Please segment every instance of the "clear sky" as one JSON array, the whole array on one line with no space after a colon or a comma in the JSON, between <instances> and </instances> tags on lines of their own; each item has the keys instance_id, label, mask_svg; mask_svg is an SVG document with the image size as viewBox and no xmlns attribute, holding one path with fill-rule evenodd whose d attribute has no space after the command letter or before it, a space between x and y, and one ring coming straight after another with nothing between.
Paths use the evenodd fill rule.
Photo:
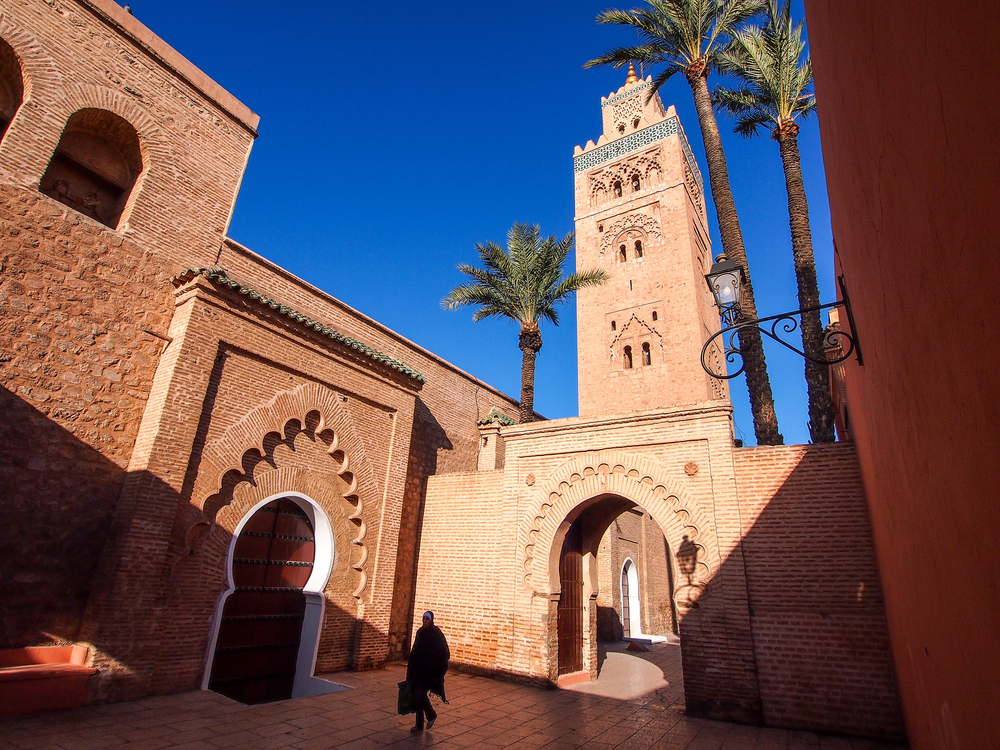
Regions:
<instances>
[{"instance_id":1,"label":"clear sky","mask_svg":"<svg viewBox=\"0 0 1000 750\"><path fill-rule=\"evenodd\" d=\"M455 265L476 260L475 242L502 241L514 221L540 224L544 234L564 235L574 228L572 149L601 134L600 98L622 86L627 73L613 69L582 70L582 63L614 46L632 43L627 30L595 24L595 14L608 7L635 7L592 0L477 2L259 2L255 0L129 0L135 17L262 117L228 235L452 363L516 398L521 384L517 329L504 321L471 322L471 310L444 312L439 302L462 278ZM748 141L731 133L731 122L719 119L761 316L797 308L783 176L777 144L766 135ZM543 345L536 368L536 409L550 419L577 415L576 325L574 304L564 307L559 328L542 323ZM804 122L799 140L823 303L834 301L833 249L816 117ZM808 442L803 360L775 345L766 349L781 430L787 443ZM677 75L660 92L665 105L675 105L708 186L707 168L689 86ZM755 443L743 377L731 382L738 438ZM708 202L714 254L721 252L713 206ZM802 18L802 1L794 0L792 13Z\"/></svg>"}]
</instances>

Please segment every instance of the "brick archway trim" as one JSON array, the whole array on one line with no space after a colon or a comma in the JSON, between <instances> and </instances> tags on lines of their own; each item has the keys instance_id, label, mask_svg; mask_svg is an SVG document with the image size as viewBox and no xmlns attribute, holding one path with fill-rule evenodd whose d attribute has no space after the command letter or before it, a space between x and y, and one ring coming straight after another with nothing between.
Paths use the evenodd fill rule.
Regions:
<instances>
[{"instance_id":1,"label":"brick archway trim","mask_svg":"<svg viewBox=\"0 0 1000 750\"><path fill-rule=\"evenodd\" d=\"M342 496L356 507L347 518L358 525L358 533L351 543L359 548L360 557L350 566L359 573L359 585L352 595L360 600L367 585L367 562L369 554L365 540L367 532L366 516L376 515L379 502L378 483L362 442L354 427L349 413L340 404L338 394L317 383L305 383L293 389L277 394L267 403L251 411L229 429L223 438L207 446L204 452L200 471L216 478L213 484L215 490L196 502L202 511L203 520L193 524L187 531L185 544L202 533L196 527L214 525L219 510L232 502L241 484L254 481L253 472L243 468L246 454L267 455L265 444L268 435L277 434L283 441L288 423L296 422L305 427L310 414L316 414L319 420L313 431L317 436L326 431L332 433L332 443L324 450L336 464L333 469L349 486ZM370 507L366 508L363 497L368 499ZM235 478L235 484L228 483L229 478Z\"/></svg>"},{"instance_id":2,"label":"brick archway trim","mask_svg":"<svg viewBox=\"0 0 1000 750\"><path fill-rule=\"evenodd\" d=\"M22 67L22 76L24 89L22 105L37 99L54 97L63 82L62 76L40 42L31 34L13 23L6 14L0 12L0 37L12 47Z\"/></svg>"},{"instance_id":3,"label":"brick archway trim","mask_svg":"<svg viewBox=\"0 0 1000 750\"><path fill-rule=\"evenodd\" d=\"M100 109L116 114L134 127L138 136L143 163L143 170L136 182L137 187L149 170L174 172L174 156L161 127L151 115L125 95L108 87L91 84L73 84L60 89L58 96L47 104L47 109L65 123L75 113L83 109ZM133 195L139 191L134 188Z\"/></svg>"},{"instance_id":4,"label":"brick archway trim","mask_svg":"<svg viewBox=\"0 0 1000 750\"><path fill-rule=\"evenodd\" d=\"M622 451L603 451L571 459L553 472L552 478L541 487L539 496L522 523L518 533L518 545L523 551L523 580L526 587L541 595L550 595L558 591L558 540L563 522L575 508L600 495L617 495L633 502L648 511L664 532L672 549L676 550L685 534L700 549L698 570L695 575L701 584L707 583L718 571L720 564L719 550L712 523L676 481L668 478L662 467L651 459L632 456Z\"/></svg>"}]
</instances>

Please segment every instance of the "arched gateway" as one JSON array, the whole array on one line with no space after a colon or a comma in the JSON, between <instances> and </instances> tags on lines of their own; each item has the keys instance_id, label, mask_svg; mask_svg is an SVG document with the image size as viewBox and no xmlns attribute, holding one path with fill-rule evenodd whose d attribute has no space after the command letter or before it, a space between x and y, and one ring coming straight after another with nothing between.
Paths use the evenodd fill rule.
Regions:
<instances>
[{"instance_id":1,"label":"arched gateway","mask_svg":"<svg viewBox=\"0 0 1000 750\"><path fill-rule=\"evenodd\" d=\"M686 536L695 546L697 553L690 586L686 579L674 580L675 606L682 619L698 599L698 595L719 569L720 561L715 531L699 506L677 482L667 477L667 472L650 459L603 453L583 455L564 464L552 473L552 479L541 488L540 497L522 521L521 537L524 541L524 583L536 597L545 597L554 603L556 614L549 618L544 640L558 645L547 654L548 673L563 676L577 671L597 676L596 598L598 591L597 553L602 537L615 518L636 507L647 511L663 532L670 550L676 553Z\"/></svg>"}]
</instances>

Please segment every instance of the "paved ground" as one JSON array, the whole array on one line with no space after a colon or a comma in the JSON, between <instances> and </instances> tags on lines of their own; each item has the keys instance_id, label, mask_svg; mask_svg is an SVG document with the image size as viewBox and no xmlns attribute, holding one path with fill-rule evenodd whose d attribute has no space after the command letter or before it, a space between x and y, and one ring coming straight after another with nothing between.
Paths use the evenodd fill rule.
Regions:
<instances>
[{"instance_id":1,"label":"paved ground","mask_svg":"<svg viewBox=\"0 0 1000 750\"><path fill-rule=\"evenodd\" d=\"M60 748L71 750L118 747L185 750L297 748L301 750L372 748L488 748L566 750L577 748L636 750L659 748L666 750L902 750L899 746L858 739L754 727L685 717L678 646L660 643L641 657L661 670L664 677L653 676L652 683L663 686L628 700L575 690L545 690L451 672L446 683L452 703L439 707L439 719L433 730L410 735L414 717L395 714L396 683L404 679L404 666L396 664L374 672L336 674L327 677L354 689L341 692L259 706L245 706L207 691L0 721L0 748ZM617 680L633 686L637 682L626 674L633 665L649 680L649 664L635 665L622 654L609 654L600 682Z\"/></svg>"}]
</instances>

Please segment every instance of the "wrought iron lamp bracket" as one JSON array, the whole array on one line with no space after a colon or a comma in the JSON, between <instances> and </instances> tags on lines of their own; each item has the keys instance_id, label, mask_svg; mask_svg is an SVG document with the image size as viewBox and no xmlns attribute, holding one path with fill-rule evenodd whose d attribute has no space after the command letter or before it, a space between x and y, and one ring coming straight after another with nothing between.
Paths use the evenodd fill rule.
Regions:
<instances>
[{"instance_id":1,"label":"wrought iron lamp bracket","mask_svg":"<svg viewBox=\"0 0 1000 750\"><path fill-rule=\"evenodd\" d=\"M842 276L839 280L843 297L840 301L801 309L763 318L737 322L739 317L739 308L734 305L721 312L722 323L728 324L706 341L701 352L701 365L710 376L719 380L733 379L745 371L744 347L740 340L741 332L753 329L795 352L807 360L819 364L834 364L842 362L854 355L859 365L864 365L855 330L853 319ZM824 336L824 347L840 346L842 353L839 357L819 359L809 356L803 351L782 338L795 332L800 325L797 315L837 307L844 307L850 328L850 332L837 328L828 330ZM733 364L739 358L740 366L735 372L726 374L714 372L706 360L706 356L718 339L722 339L722 349L726 363Z\"/></svg>"}]
</instances>

